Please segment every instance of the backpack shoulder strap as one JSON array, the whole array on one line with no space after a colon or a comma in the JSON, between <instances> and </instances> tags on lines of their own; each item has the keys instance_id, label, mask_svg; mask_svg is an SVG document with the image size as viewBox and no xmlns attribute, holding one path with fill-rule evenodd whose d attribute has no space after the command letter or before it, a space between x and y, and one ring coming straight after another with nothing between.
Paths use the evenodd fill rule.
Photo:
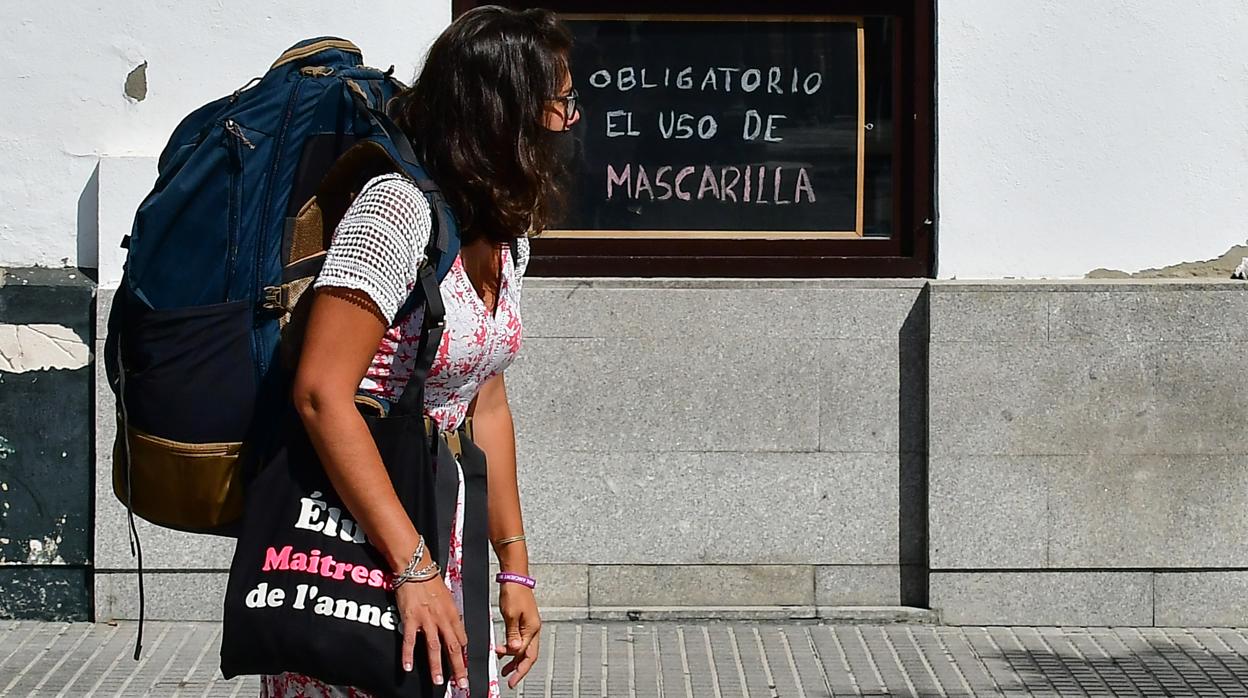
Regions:
<instances>
[{"instance_id":1,"label":"backpack shoulder strap","mask_svg":"<svg viewBox=\"0 0 1248 698\"><path fill-rule=\"evenodd\" d=\"M440 237L444 239L447 235L442 217L436 214L437 208L434 202L430 200L432 226L429 243L426 248L426 260L421 266L417 283L396 314L392 327L402 323L429 297L431 292L437 297L440 315L441 313L440 293L437 285L445 275L436 271L440 270L442 258L446 253L444 250L445 242L439 242ZM422 278L427 274L433 282L432 288L426 288ZM437 321L441 322L442 318L438 316Z\"/></svg>"},{"instance_id":2,"label":"backpack shoulder strap","mask_svg":"<svg viewBox=\"0 0 1248 698\"><path fill-rule=\"evenodd\" d=\"M450 207L437 184L433 180L420 162L410 140L386 113L369 105L361 90L350 90L361 112L367 115L372 124L385 138L374 141L386 150L395 164L407 175L424 194L429 203L434 226L431 240L434 244L430 249L429 259L435 259L433 253L436 247L436 266L438 279L445 278L458 254L460 245L458 224Z\"/></svg>"},{"instance_id":3,"label":"backpack shoulder strap","mask_svg":"<svg viewBox=\"0 0 1248 698\"><path fill-rule=\"evenodd\" d=\"M396 316L396 323L403 321L423 306L424 316L415 364L407 384L391 413L397 415L414 415L423 413L423 386L439 350L445 324L445 310L440 293L440 282L449 272L459 252L460 244L458 224L448 203L436 184L412 154L410 158L401 154L403 169L425 196L430 208L431 218L430 238L426 250L426 260L418 272L418 282ZM386 132L393 144L402 144L402 149L411 152L411 143L397 128Z\"/></svg>"},{"instance_id":4,"label":"backpack shoulder strap","mask_svg":"<svg viewBox=\"0 0 1248 698\"><path fill-rule=\"evenodd\" d=\"M425 311L420 338L412 373L391 413L396 416L421 414L423 410L423 386L439 350L445 324L445 312L441 297L438 281L430 264L426 263L420 269L416 286L405 305L424 305Z\"/></svg>"}]
</instances>

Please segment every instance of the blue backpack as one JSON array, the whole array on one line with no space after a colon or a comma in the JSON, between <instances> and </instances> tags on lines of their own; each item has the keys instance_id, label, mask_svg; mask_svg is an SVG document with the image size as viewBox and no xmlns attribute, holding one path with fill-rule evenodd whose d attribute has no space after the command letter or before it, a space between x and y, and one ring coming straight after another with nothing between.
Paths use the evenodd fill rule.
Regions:
<instances>
[{"instance_id":1,"label":"blue backpack","mask_svg":"<svg viewBox=\"0 0 1248 698\"><path fill-rule=\"evenodd\" d=\"M109 380L118 399L118 435L114 449L114 492L133 513L162 526L196 532L229 533L243 511L243 486L286 410L291 375L311 294L304 296L320 269L334 228L363 184L376 175L397 172L410 177L430 201L434 229L420 282L395 321L423 311L427 333L440 333L442 307L437 285L458 255L459 235L453 212L415 156L411 145L386 114L386 105L403 87L390 73L363 66L361 52L353 43L333 37L303 41L285 52L263 76L230 95L199 108L181 121L158 160L158 179L135 216L123 278L111 311L105 357ZM436 351L440 334L423 342Z\"/></svg>"}]
</instances>

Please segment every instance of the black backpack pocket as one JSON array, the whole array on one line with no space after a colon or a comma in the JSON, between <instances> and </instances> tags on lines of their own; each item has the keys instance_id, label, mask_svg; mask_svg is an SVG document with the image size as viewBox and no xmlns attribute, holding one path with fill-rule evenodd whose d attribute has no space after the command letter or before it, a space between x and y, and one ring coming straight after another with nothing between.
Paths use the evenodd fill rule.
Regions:
<instances>
[{"instance_id":1,"label":"black backpack pocket","mask_svg":"<svg viewBox=\"0 0 1248 698\"><path fill-rule=\"evenodd\" d=\"M244 301L156 311L132 296L123 283L114 302L121 303L112 333L118 343L107 353L111 362L120 359L120 368L113 366L114 388L119 393L119 433L114 448L114 487L116 495L141 517L159 525L194 531L212 531L241 518L244 454L242 445L252 429L257 392L252 349L253 303Z\"/></svg>"}]
</instances>

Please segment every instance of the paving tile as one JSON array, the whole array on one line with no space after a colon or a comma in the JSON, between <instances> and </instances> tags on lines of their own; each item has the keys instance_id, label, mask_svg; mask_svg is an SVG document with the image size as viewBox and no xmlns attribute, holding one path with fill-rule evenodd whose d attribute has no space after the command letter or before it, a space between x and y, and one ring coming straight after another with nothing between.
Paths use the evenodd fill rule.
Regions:
<instances>
[{"instance_id":1,"label":"paving tile","mask_svg":"<svg viewBox=\"0 0 1248 698\"><path fill-rule=\"evenodd\" d=\"M569 696L631 696L655 698L822 698L828 696L915 696L920 698L995 696L1248 696L1248 640L1244 629L1039 626L958 627L906 624L820 624L789 622L588 622L550 622L543 626L542 655L518 690L503 694L520 698L563 698ZM132 658L134 624L0 622L0 696L54 695L137 696L218 696L257 695L256 677L224 681L216 670L220 625L207 622L150 622L141 659Z\"/></svg>"}]
</instances>

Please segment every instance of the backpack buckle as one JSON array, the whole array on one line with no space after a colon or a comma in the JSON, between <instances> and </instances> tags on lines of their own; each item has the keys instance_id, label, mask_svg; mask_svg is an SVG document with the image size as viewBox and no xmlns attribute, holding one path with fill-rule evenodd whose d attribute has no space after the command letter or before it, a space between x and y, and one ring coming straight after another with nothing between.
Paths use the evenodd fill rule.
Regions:
<instances>
[{"instance_id":1,"label":"backpack buckle","mask_svg":"<svg viewBox=\"0 0 1248 698\"><path fill-rule=\"evenodd\" d=\"M289 301L289 292L286 286L268 286L263 289L264 295L264 299L261 305L263 309L285 315L290 312L288 305Z\"/></svg>"}]
</instances>

